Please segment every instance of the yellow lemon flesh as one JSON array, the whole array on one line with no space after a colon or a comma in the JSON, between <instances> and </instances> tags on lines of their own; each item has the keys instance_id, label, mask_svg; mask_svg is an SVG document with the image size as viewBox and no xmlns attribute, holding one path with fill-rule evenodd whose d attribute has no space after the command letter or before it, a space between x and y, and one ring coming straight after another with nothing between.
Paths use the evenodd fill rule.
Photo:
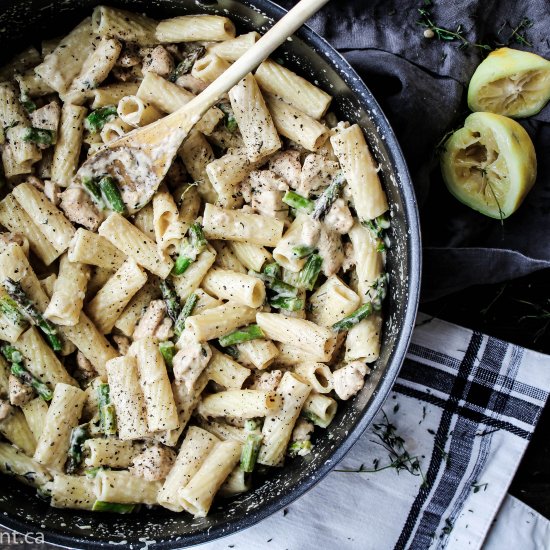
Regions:
<instances>
[{"instance_id":1,"label":"yellow lemon flesh","mask_svg":"<svg viewBox=\"0 0 550 550\"><path fill-rule=\"evenodd\" d=\"M464 127L454 132L445 144L445 150L441 158L442 173L447 188L457 199L477 211L492 218L503 219L511 215L519 206L535 182L537 167L534 147L528 134L519 123L506 117L491 113L478 112L472 114L466 119Z\"/></svg>"},{"instance_id":2,"label":"yellow lemon flesh","mask_svg":"<svg viewBox=\"0 0 550 550\"><path fill-rule=\"evenodd\" d=\"M535 54L509 48L502 48L492 52L478 67L471 79L468 90L468 105L472 111L486 111L516 118L526 117L538 113L550 99L550 61Z\"/></svg>"}]
</instances>

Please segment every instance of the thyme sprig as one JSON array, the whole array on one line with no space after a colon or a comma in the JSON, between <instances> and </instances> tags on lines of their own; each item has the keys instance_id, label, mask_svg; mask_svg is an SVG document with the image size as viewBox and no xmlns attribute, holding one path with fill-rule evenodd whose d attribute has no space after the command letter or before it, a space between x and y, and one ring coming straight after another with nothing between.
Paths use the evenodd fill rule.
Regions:
<instances>
[{"instance_id":1,"label":"thyme sprig","mask_svg":"<svg viewBox=\"0 0 550 550\"><path fill-rule=\"evenodd\" d=\"M508 46L513 43L521 44L528 47L532 47L532 43L526 38L525 31L533 26L533 22L529 18L525 17L514 27L507 21L503 24L497 33L499 36L506 26L512 29L508 39L503 42L496 44L499 46Z\"/></svg>"},{"instance_id":2,"label":"thyme sprig","mask_svg":"<svg viewBox=\"0 0 550 550\"><path fill-rule=\"evenodd\" d=\"M462 24L458 24L454 31L438 25L435 21L434 16L430 8L432 2L424 2L425 7L417 9L420 16L416 23L426 29L425 34L426 37L435 37L439 40L444 41L453 41L457 40L461 42L459 48L463 49L471 46L477 48L484 50L492 50L491 46L484 44L480 44L469 41L464 35Z\"/></svg>"},{"instance_id":3,"label":"thyme sprig","mask_svg":"<svg viewBox=\"0 0 550 550\"><path fill-rule=\"evenodd\" d=\"M398 473L404 470L414 476L420 476L422 479L422 487L428 486L420 464L418 456L411 456L405 446L405 441L397 432L396 426L390 422L385 412L381 411L384 417L382 422L373 425L373 434L377 439L370 440L374 443L380 446L388 453L389 463L383 466L379 466L379 459L374 459L373 464L374 468L370 469L366 468L363 463L358 469L336 469L335 472L350 473L375 473L391 468L395 469Z\"/></svg>"},{"instance_id":4,"label":"thyme sprig","mask_svg":"<svg viewBox=\"0 0 550 550\"><path fill-rule=\"evenodd\" d=\"M545 334L547 330L550 326L550 304L547 310L545 306L527 301L518 299L517 302L527 305L534 309L536 313L524 315L519 319L519 323L529 319L546 321L541 328L540 328L535 332L533 342L535 343ZM548 305L550 302L548 300Z\"/></svg>"}]
</instances>

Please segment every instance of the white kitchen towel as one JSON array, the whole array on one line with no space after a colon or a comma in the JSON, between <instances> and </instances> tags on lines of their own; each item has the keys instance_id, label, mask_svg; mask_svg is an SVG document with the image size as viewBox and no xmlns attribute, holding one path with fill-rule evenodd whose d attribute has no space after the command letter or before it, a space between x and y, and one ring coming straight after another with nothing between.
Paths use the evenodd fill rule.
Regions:
<instances>
[{"instance_id":1,"label":"white kitchen towel","mask_svg":"<svg viewBox=\"0 0 550 550\"><path fill-rule=\"evenodd\" d=\"M503 501L550 391L550 357L435 319L420 316L407 358L393 390L376 420L339 465L310 492L284 510L246 531L200 546L204 550L236 549L303 550L339 549L343 550L430 549L474 550L482 548ZM499 523L495 540L506 540L507 530L515 531L518 524L511 520ZM528 540L546 539L546 548L550 548L549 534L543 519ZM502 510L508 518L525 510L505 505ZM521 550L534 550L539 547L534 544Z\"/></svg>"}]
</instances>

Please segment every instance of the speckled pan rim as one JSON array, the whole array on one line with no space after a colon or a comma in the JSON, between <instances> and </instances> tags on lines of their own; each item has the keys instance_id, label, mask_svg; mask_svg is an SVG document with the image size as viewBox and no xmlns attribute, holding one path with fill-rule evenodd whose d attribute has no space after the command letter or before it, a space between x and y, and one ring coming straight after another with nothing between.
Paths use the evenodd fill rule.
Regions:
<instances>
[{"instance_id":1,"label":"speckled pan rim","mask_svg":"<svg viewBox=\"0 0 550 550\"><path fill-rule=\"evenodd\" d=\"M368 406L364 408L360 418L325 464L317 469L315 474L295 485L292 490L250 513L244 518L218 525L207 530L175 539L143 544L144 548L173 549L193 546L228 536L252 526L291 504L322 480L347 453L367 428L383 404L392 387L402 365L411 339L416 317L419 299L421 275L421 239L417 204L409 172L400 147L393 131L384 113L366 85L345 59L328 42L309 27L305 25L295 34L311 47L335 70L378 126L378 135L383 136L388 156L404 206L404 216L408 227L407 246L408 272L407 300L401 329L387 365ZM51 532L44 532L44 541L65 548L99 549L120 547L124 545ZM248 7L264 11L271 18L279 20L287 11L270 0L241 0ZM29 524L8 516L0 517L0 525L20 533L29 532ZM129 543L137 544L137 540L127 537Z\"/></svg>"}]
</instances>

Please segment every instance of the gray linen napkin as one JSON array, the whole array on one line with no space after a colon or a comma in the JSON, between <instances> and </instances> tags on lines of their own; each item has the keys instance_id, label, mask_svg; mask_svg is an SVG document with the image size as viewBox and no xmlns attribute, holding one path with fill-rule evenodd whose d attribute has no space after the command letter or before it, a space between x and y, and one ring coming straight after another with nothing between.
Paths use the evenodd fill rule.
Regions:
<instances>
[{"instance_id":1,"label":"gray linen napkin","mask_svg":"<svg viewBox=\"0 0 550 550\"><path fill-rule=\"evenodd\" d=\"M488 52L472 45L460 46L461 42L424 38L418 9L428 9L437 25L454 31L460 25L464 37L472 44L505 45L530 51L550 59L550 3L545 0L333 0L309 24L343 54L363 78L385 111L396 133L407 159L421 208L424 248L423 300L430 300L474 284L499 282L550 267L550 107L521 122L534 141L539 165L537 182L521 208L503 223L485 217L460 204L447 191L441 179L435 148L445 132L461 124L468 112L465 99L468 82L478 64ZM296 2L281 0L282 6L289 8Z\"/></svg>"}]
</instances>

